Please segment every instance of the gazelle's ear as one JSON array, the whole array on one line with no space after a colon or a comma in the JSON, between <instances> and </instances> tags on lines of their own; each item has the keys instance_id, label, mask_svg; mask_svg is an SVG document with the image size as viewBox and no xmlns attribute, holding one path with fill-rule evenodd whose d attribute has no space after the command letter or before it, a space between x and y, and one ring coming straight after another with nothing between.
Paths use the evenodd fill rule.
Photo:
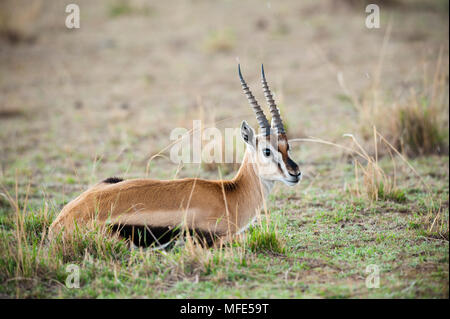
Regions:
<instances>
[{"instance_id":1,"label":"gazelle's ear","mask_svg":"<svg viewBox=\"0 0 450 319\"><path fill-rule=\"evenodd\" d=\"M255 147L255 133L253 128L244 120L241 125L241 135L245 143L253 147Z\"/></svg>"}]
</instances>

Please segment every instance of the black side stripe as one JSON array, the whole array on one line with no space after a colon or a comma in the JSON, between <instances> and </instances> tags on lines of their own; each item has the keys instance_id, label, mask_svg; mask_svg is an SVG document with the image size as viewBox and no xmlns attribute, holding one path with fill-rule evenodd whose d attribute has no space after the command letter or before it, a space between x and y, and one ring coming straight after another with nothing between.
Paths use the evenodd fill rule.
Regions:
<instances>
[{"instance_id":1,"label":"black side stripe","mask_svg":"<svg viewBox=\"0 0 450 319\"><path fill-rule=\"evenodd\" d=\"M118 232L120 236L133 242L134 245L141 247L148 247L155 246L153 247L169 244L169 247L174 244L178 237L187 235L185 231L179 227L161 227L157 226L127 225L121 225L115 224L111 226L113 232ZM220 236L218 234L198 229L189 229L189 235L195 238L206 247L211 247Z\"/></svg>"}]
</instances>

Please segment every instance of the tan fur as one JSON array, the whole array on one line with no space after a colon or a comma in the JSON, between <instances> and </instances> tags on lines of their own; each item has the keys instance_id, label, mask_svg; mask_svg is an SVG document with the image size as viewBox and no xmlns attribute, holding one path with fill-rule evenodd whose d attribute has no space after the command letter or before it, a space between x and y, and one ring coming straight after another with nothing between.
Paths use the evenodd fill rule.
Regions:
<instances>
[{"instance_id":1,"label":"tan fur","mask_svg":"<svg viewBox=\"0 0 450 319\"><path fill-rule=\"evenodd\" d=\"M65 206L50 227L49 235L51 239L62 230L65 237L73 231L75 223L79 225L88 225L91 220L97 220L100 224L115 223L134 225L175 226L186 223L188 227L209 231L222 235L235 233L246 225L257 213L263 203L263 194L259 178L255 169L255 165L250 160L247 152L236 177L228 181L213 181L193 178L173 180L132 179L113 184L99 183L86 191Z\"/></svg>"}]
</instances>

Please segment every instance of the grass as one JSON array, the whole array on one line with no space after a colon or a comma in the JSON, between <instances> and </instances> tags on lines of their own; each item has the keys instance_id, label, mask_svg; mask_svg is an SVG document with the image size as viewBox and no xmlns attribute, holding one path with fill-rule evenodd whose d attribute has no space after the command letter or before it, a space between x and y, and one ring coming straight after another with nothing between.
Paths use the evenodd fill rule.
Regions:
<instances>
[{"instance_id":1,"label":"grass","mask_svg":"<svg viewBox=\"0 0 450 319\"><path fill-rule=\"evenodd\" d=\"M397 109L395 115L398 119L396 125L397 131L401 133L395 142L398 146L405 150L406 153L412 155L421 155L445 152L448 151L448 134L446 128L442 123L441 119L445 114L444 108L439 108L432 104L433 99L423 95L419 95L413 91L408 101Z\"/></svg>"},{"instance_id":2,"label":"grass","mask_svg":"<svg viewBox=\"0 0 450 319\"><path fill-rule=\"evenodd\" d=\"M284 254L286 251L286 247L284 242L279 233L277 227L278 225L276 221L272 222L271 221L268 215L264 215L261 219L260 224L251 226L246 233L243 245L249 249L253 252L271 253L278 254Z\"/></svg>"},{"instance_id":3,"label":"grass","mask_svg":"<svg viewBox=\"0 0 450 319\"><path fill-rule=\"evenodd\" d=\"M153 8L147 5L145 6L136 6L132 4L129 0L117 0L109 4L108 11L108 15L112 18L116 18L122 16L130 15L134 14L138 14L146 16L153 14Z\"/></svg>"},{"instance_id":4,"label":"grass","mask_svg":"<svg viewBox=\"0 0 450 319\"><path fill-rule=\"evenodd\" d=\"M18 196L2 196L0 230L2 244L0 263L1 295L19 297L133 297L148 296L153 298L216 297L323 297L330 298L353 297L448 297L448 174L445 179L429 177L427 181L434 191L432 195L420 185L404 194L405 200L397 201L381 198L371 204L368 198L356 197L342 188L331 186L325 192L322 185L313 186L301 197L282 188L273 194L268 203L272 215L264 217L239 238L221 248L207 249L193 243L179 245L168 251L129 250L123 241L108 237L101 229L81 230L70 241L47 243L45 237L48 226L58 210L36 198L25 200L33 187L27 190L17 186ZM380 289L365 288L365 267L370 264L377 264L381 270ZM448 156L431 161L412 161L420 172L438 172L435 161L440 161L441 165L448 165ZM66 288L65 282L69 273L67 267L74 264L80 268L80 288ZM408 177L399 170L398 182L407 185ZM353 179L352 169L345 170L347 179ZM343 168L351 164L341 163L338 167ZM15 186L10 184L9 189L15 191ZM435 206L430 206L430 195Z\"/></svg>"},{"instance_id":5,"label":"grass","mask_svg":"<svg viewBox=\"0 0 450 319\"><path fill-rule=\"evenodd\" d=\"M333 146L346 152L353 158L354 168L354 178L353 186L349 187L350 192L359 198L367 198L371 201L386 200L390 199L399 202L406 202L405 192L397 187L396 180L396 161L391 153L395 152L398 156L419 179L422 179L414 168L382 135L378 133L374 125L373 130L375 156L368 155L370 154L352 134L344 134L344 137L350 137L353 145L349 146L343 145L317 138L299 138L289 140L292 142L311 142ZM383 142L390 148L389 152L393 166L393 174L387 174L378 159L378 147L379 141Z\"/></svg>"},{"instance_id":6,"label":"grass","mask_svg":"<svg viewBox=\"0 0 450 319\"><path fill-rule=\"evenodd\" d=\"M348 89L341 74L339 81L346 94L340 96L341 99L350 100L357 113L359 132L367 142L372 138L372 127L376 126L379 131L394 147L410 157L434 154L448 154L448 145L449 141L448 130L449 124L448 119L449 102L447 77L448 79L448 61L444 61L442 48L434 61L428 63L433 65L431 74L427 69L428 65L426 62L423 67L425 71L420 75L423 79L420 84L410 88L409 92L405 97L391 99L381 87L384 52L388 43L391 30L388 26L377 66L373 72L374 76L368 89L363 92L361 97L358 97ZM387 155L389 147L379 149L380 154Z\"/></svg>"},{"instance_id":7,"label":"grass","mask_svg":"<svg viewBox=\"0 0 450 319\"><path fill-rule=\"evenodd\" d=\"M210 53L227 52L232 51L235 46L236 40L236 35L233 29L226 27L228 28L219 29L210 31L205 39L203 44L206 51Z\"/></svg>"},{"instance_id":8,"label":"grass","mask_svg":"<svg viewBox=\"0 0 450 319\"><path fill-rule=\"evenodd\" d=\"M421 204L422 210L414 215L414 219L410 222L409 227L412 229L416 229L422 236L429 237L439 239L449 240L449 222L448 207L444 206L441 200L438 204L430 198L426 198ZM448 206L448 197L446 206Z\"/></svg>"},{"instance_id":9,"label":"grass","mask_svg":"<svg viewBox=\"0 0 450 319\"><path fill-rule=\"evenodd\" d=\"M354 163L339 163L345 179L356 186L352 192L329 184L327 191L323 192L320 185L306 187L305 196L299 201L298 191L272 194L269 201L270 215L266 214L242 236L219 248L206 249L188 238L185 244L167 251L129 250L124 242L112 237L100 228L81 229L68 241L57 240L47 244L45 238L49 223L57 212L44 201L38 207L28 204L30 185L24 190L10 182L6 186L17 194L13 197L6 188L3 192L2 239L2 252L0 270L4 284L0 293L20 297L45 297L57 295L64 297L121 297L125 296L184 297L232 296L237 297L324 297L328 298L365 297L448 297L448 206L448 173L439 173L438 161L448 165L448 157L436 158L432 161L403 162L408 170L396 166L394 157L389 161L370 156L354 137L350 136L355 145L348 147L321 141L356 153ZM365 285L365 268L374 264L382 269L381 289L368 289ZM66 288L67 267L77 265L81 271L80 288ZM414 186L408 184L409 173L421 174L414 167L433 177L425 182L419 179ZM374 140L386 141L374 128ZM362 185L358 173L354 174L355 168L363 174ZM394 177L386 174L394 168ZM396 186L402 183L404 191ZM422 271L425 264L428 271Z\"/></svg>"},{"instance_id":10,"label":"grass","mask_svg":"<svg viewBox=\"0 0 450 319\"><path fill-rule=\"evenodd\" d=\"M360 180L359 171L362 175L362 188L364 189L364 193L371 201L384 200L393 200L399 202L406 202L405 192L397 187L396 182L396 171L395 160L390 152L394 170L393 174L387 174L379 162L378 157L378 137L380 137L387 143L388 147L392 146L377 132L374 126L373 130L375 149L375 157L370 156L351 134L350 136L360 151L357 153L367 162L363 165L358 158L354 157L355 178L355 185L353 190L358 197L364 196L363 195L360 190ZM399 154L401 154L394 148L392 149Z\"/></svg>"},{"instance_id":11,"label":"grass","mask_svg":"<svg viewBox=\"0 0 450 319\"><path fill-rule=\"evenodd\" d=\"M133 12L133 8L131 7L127 1L119 1L110 6L109 13L110 16L113 17L120 17L118 16L130 14Z\"/></svg>"},{"instance_id":12,"label":"grass","mask_svg":"<svg viewBox=\"0 0 450 319\"><path fill-rule=\"evenodd\" d=\"M252 227L249 231L247 235L247 240L246 244L251 251L258 252L258 251L265 252L283 253L285 250L283 243L281 241L279 236L275 230L269 230L265 228Z\"/></svg>"}]
</instances>

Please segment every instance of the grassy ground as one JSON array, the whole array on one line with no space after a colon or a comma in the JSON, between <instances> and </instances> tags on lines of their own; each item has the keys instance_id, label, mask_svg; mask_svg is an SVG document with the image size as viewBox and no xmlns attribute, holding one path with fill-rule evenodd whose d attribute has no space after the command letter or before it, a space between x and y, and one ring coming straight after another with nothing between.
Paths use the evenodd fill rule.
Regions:
<instances>
[{"instance_id":1,"label":"grassy ground","mask_svg":"<svg viewBox=\"0 0 450 319\"><path fill-rule=\"evenodd\" d=\"M334 146L305 142L293 144L292 158L297 159L305 175L302 183L294 188L278 184L269 199L270 224L252 227L245 237L222 249L204 249L182 245L166 252L130 250L124 244L95 231L83 235L68 246L46 243L45 234L49 224L64 205L90 185L110 176L172 178L179 168L165 158L156 158L148 165L149 158L170 143L169 134L174 127L192 127L192 120L201 118L208 123L230 118L218 127L237 127L242 119L256 123L240 89L235 70L237 56L254 94L262 101L258 78L259 63L264 62L268 79L274 89L286 120L289 137L315 136L345 145L344 133L360 134L359 116L336 77L344 74L347 86L359 97L369 87L378 63L388 21L392 22L392 33L384 54L380 88L385 94L386 104L402 99L410 90L420 88L422 81L434 66L440 50L448 66L448 5L437 1L431 5L382 7L381 29L368 31L364 25L364 11L335 5L330 1L287 1L282 4L253 2L212 4L207 1L189 1L170 8L161 4L142 5L139 1L80 2L82 27L78 30L64 29L64 6L55 1L52 5L47 4L37 25L38 35L33 42L16 43L0 42L0 183L5 188L0 191L0 297L130 297L211 298L254 297L287 298L448 298L449 276L448 214L449 160L447 154L423 156L407 159L417 173L396 156L394 166L388 155L380 159L380 165L391 178L395 175L397 194L373 201L365 195L361 179L357 193L354 166L350 157ZM69 264L80 266L80 288L68 289L65 284ZM380 287L371 289L366 287L367 265L378 265L380 272ZM218 178L217 167L201 166L200 177ZM177 175L183 177L197 175L198 165L185 165ZM223 167L226 179L234 175L235 167ZM448 93L445 112L440 117L448 117ZM369 150L373 141L362 141Z\"/></svg>"}]
</instances>

